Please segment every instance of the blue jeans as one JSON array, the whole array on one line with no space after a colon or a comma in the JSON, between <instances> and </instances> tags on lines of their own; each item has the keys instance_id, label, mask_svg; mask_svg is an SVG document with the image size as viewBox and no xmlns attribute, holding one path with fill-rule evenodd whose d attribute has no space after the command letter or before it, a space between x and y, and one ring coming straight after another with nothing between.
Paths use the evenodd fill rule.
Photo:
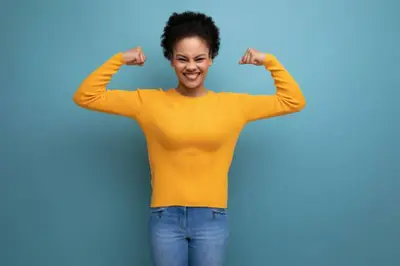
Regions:
<instances>
[{"instance_id":1,"label":"blue jeans","mask_svg":"<svg viewBox=\"0 0 400 266\"><path fill-rule=\"evenodd\" d=\"M181 207L158 207L156 208L150 208L150 222L149 220L150 231L151 249L154 266L223 266L229 233L228 226L228 216L227 209L223 208Z\"/></svg>"}]
</instances>

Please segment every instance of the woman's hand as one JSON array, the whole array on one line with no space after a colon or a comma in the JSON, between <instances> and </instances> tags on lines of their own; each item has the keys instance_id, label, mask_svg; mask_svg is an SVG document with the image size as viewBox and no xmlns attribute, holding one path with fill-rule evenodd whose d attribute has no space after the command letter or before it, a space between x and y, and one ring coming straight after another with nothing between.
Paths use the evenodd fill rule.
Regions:
<instances>
[{"instance_id":1,"label":"woman's hand","mask_svg":"<svg viewBox=\"0 0 400 266\"><path fill-rule=\"evenodd\" d=\"M246 52L243 56L239 62L239 64L250 64L258 66L263 65L266 55L266 54L256 50L252 48L248 48Z\"/></svg>"},{"instance_id":2,"label":"woman's hand","mask_svg":"<svg viewBox=\"0 0 400 266\"><path fill-rule=\"evenodd\" d=\"M123 60L126 65L134 65L143 66L144 62L146 61L146 57L143 52L142 48L139 46L137 47L136 47L123 53Z\"/></svg>"}]
</instances>

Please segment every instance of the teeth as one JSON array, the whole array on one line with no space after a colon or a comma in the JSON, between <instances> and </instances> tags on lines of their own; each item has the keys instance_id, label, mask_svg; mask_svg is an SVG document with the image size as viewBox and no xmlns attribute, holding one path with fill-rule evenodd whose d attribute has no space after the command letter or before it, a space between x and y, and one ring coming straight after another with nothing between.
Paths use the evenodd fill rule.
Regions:
<instances>
[{"instance_id":1,"label":"teeth","mask_svg":"<svg viewBox=\"0 0 400 266\"><path fill-rule=\"evenodd\" d=\"M195 73L193 74L185 74L186 77L191 80L195 80L199 75L199 73Z\"/></svg>"}]
</instances>

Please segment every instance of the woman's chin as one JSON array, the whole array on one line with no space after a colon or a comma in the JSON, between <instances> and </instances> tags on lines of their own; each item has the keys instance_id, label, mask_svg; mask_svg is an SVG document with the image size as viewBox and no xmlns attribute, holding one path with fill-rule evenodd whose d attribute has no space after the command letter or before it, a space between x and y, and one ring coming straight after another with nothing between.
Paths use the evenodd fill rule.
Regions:
<instances>
[{"instance_id":1,"label":"woman's chin","mask_svg":"<svg viewBox=\"0 0 400 266\"><path fill-rule=\"evenodd\" d=\"M194 90L202 88L202 83L200 82L183 82L182 85L187 89Z\"/></svg>"}]
</instances>

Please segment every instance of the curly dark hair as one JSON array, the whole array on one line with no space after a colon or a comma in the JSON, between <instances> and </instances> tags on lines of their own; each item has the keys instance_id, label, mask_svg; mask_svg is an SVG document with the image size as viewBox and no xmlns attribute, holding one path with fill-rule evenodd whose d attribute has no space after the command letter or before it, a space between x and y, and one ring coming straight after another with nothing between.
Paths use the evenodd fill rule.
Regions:
<instances>
[{"instance_id":1,"label":"curly dark hair","mask_svg":"<svg viewBox=\"0 0 400 266\"><path fill-rule=\"evenodd\" d=\"M182 13L178 13L174 12L169 18L165 26L161 39L161 46L163 50L164 57L171 61L174 45L183 38L190 37L198 37L204 40L207 44L210 50L210 56L213 60L218 54L220 46L220 37L219 28L215 24L212 18L202 13L189 11L186 11Z\"/></svg>"}]
</instances>

